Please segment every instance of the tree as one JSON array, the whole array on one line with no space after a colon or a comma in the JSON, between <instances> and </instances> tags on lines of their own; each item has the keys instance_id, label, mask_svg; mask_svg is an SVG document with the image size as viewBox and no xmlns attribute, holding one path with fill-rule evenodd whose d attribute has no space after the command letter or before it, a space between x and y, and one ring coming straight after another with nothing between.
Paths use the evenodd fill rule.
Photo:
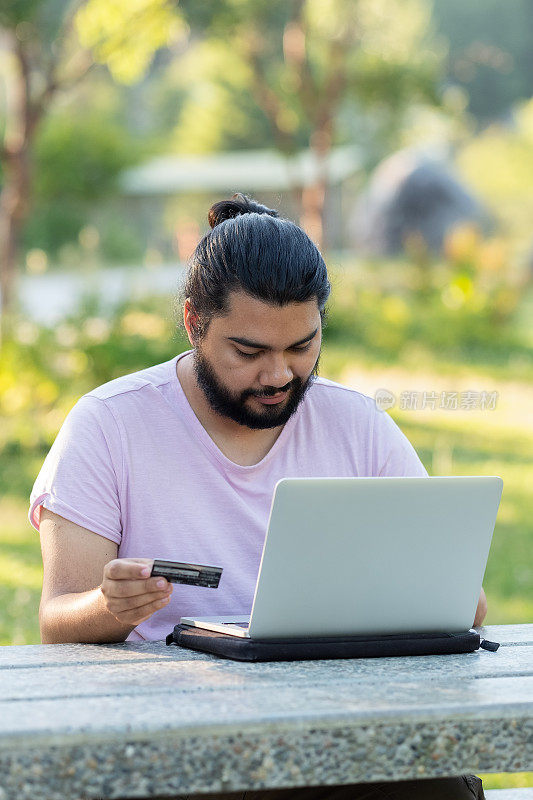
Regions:
<instances>
[{"instance_id":1,"label":"tree","mask_svg":"<svg viewBox=\"0 0 533 800\"><path fill-rule=\"evenodd\" d=\"M436 84L441 58L430 37L430 7L424 0L246 0L207 0L200 4L184 0L181 6L197 37L183 57L190 90L178 123L180 141L195 141L194 127L200 116L205 122L208 104L213 104L212 126L223 124L216 105L221 96L215 92L198 91L201 84L230 91L233 77L261 111L275 147L287 156L305 144L314 152L318 166L316 182L304 190L301 200L301 222L315 240L322 245L322 219L327 179L327 156L339 137L340 111L348 106L359 110L371 108L392 117L399 117L408 104L415 99L437 102Z\"/></svg>"},{"instance_id":2,"label":"tree","mask_svg":"<svg viewBox=\"0 0 533 800\"><path fill-rule=\"evenodd\" d=\"M515 0L511 3L502 3L498 0L470 0L466 3L461 0L434 0L433 17L438 30L449 42L445 65L448 81L463 88L468 96L468 109L482 128L495 119L507 121L510 110L518 101L529 99L533 94L533 47L530 33L533 16L533 0Z\"/></svg>"},{"instance_id":3,"label":"tree","mask_svg":"<svg viewBox=\"0 0 533 800\"><path fill-rule=\"evenodd\" d=\"M6 98L0 156L2 171L2 187L0 195L0 308L2 335L6 330L7 316L12 307L21 232L30 210L34 177L32 155L36 132L57 99L70 91L84 78L95 63L106 63L117 81L133 82L143 75L156 49L168 45L183 27L175 4L167 0L73 0L67 4L62 0L4 0L0 9L0 47L5 53L3 77Z\"/></svg>"}]
</instances>

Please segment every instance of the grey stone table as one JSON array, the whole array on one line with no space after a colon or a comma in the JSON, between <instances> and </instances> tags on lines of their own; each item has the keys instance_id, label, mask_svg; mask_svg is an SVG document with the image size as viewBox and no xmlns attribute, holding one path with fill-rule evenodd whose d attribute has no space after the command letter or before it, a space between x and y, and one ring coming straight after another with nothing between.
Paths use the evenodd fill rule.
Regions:
<instances>
[{"instance_id":1,"label":"grey stone table","mask_svg":"<svg viewBox=\"0 0 533 800\"><path fill-rule=\"evenodd\" d=\"M456 775L467 772L522 771L533 770L533 624L482 629L484 637L502 642L497 653L482 651L465 655L257 664L238 663L167 646L163 642L96 645L70 644L0 647L0 800L75 800L79 798L148 797L275 787L330 784Z\"/></svg>"}]
</instances>

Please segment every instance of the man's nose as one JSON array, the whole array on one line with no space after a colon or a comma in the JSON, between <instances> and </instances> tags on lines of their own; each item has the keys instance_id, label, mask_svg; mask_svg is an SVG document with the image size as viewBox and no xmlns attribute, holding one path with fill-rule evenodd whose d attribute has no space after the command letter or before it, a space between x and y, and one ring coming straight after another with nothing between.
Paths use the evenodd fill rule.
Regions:
<instances>
[{"instance_id":1,"label":"man's nose","mask_svg":"<svg viewBox=\"0 0 533 800\"><path fill-rule=\"evenodd\" d=\"M283 355L270 354L268 361L263 367L260 374L260 381L263 386L272 386L277 388L281 388L292 381L294 376L290 367Z\"/></svg>"}]
</instances>

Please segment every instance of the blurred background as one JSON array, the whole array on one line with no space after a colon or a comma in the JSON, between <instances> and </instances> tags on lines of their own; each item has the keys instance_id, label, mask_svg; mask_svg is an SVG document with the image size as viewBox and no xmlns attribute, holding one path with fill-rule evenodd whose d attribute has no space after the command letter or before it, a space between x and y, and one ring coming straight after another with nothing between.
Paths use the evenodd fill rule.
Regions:
<instances>
[{"instance_id":1,"label":"blurred background","mask_svg":"<svg viewBox=\"0 0 533 800\"><path fill-rule=\"evenodd\" d=\"M332 277L333 291L321 365L322 374L380 399L417 449L430 474L501 475L504 492L485 579L491 624L533 620L533 519L531 502L533 426L533 1L463 0L220 0L169 2L162 0L4 0L0 5L0 324L0 644L39 643L37 616L42 574L39 539L26 520L28 495L35 477L64 417L82 393L112 378L166 360L187 347L174 301L188 256L207 227L206 214L211 203L241 190L301 224L323 250Z\"/></svg>"}]
</instances>

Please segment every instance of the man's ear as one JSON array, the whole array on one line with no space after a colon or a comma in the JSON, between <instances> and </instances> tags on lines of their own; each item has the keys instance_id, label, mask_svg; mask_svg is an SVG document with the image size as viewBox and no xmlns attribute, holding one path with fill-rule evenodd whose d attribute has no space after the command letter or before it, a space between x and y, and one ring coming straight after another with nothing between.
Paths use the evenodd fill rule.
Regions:
<instances>
[{"instance_id":1,"label":"man's ear","mask_svg":"<svg viewBox=\"0 0 533 800\"><path fill-rule=\"evenodd\" d=\"M198 315L193 308L189 298L186 298L184 305L184 325L190 342L193 347L195 347L199 337L199 319Z\"/></svg>"}]
</instances>

